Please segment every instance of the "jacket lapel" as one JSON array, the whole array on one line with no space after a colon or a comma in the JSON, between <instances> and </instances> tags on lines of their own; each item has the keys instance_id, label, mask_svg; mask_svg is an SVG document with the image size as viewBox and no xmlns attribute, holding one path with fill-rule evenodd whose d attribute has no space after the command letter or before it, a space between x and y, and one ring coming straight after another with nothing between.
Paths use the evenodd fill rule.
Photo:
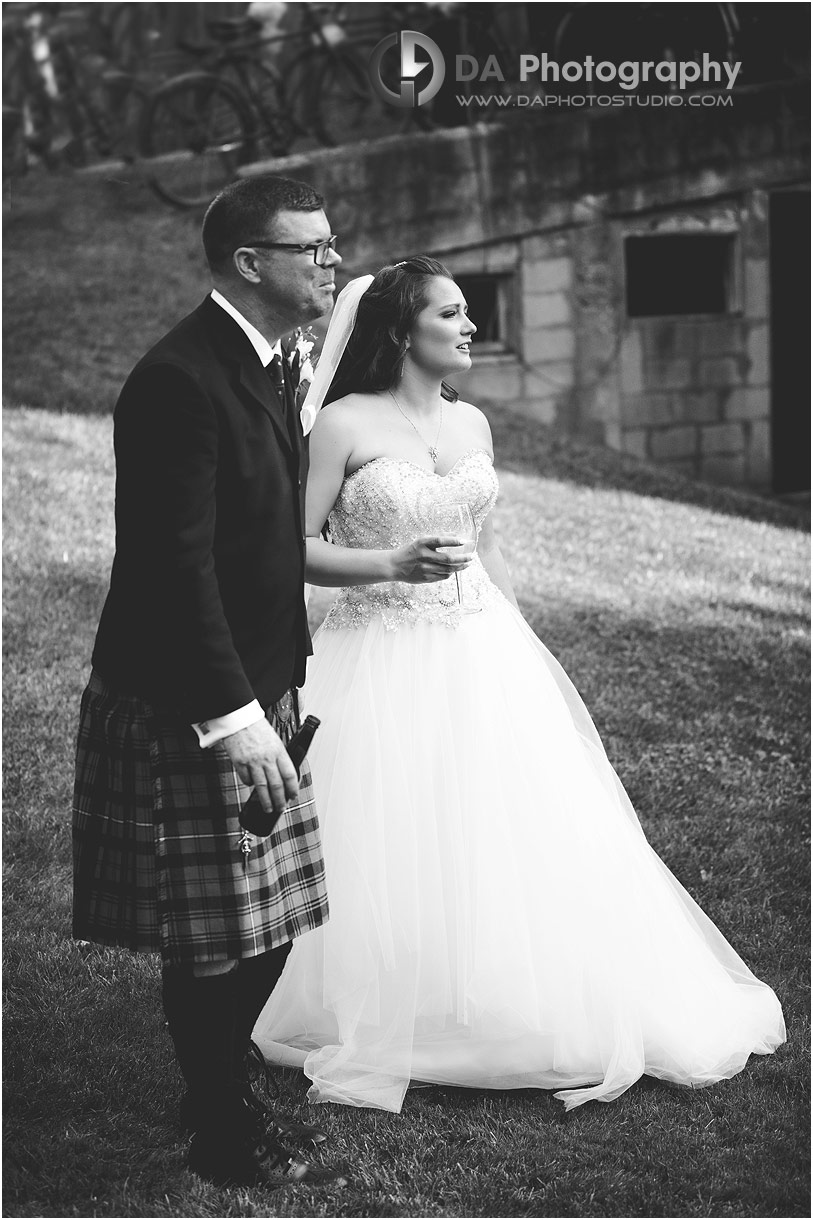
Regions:
<instances>
[{"instance_id":1,"label":"jacket lapel","mask_svg":"<svg viewBox=\"0 0 813 1220\"><path fill-rule=\"evenodd\" d=\"M286 451L290 453L294 450L280 401L268 375L252 348L250 361L240 362L240 382L243 389L262 407L273 423L278 436Z\"/></svg>"},{"instance_id":2,"label":"jacket lapel","mask_svg":"<svg viewBox=\"0 0 813 1220\"><path fill-rule=\"evenodd\" d=\"M238 396L261 408L271 420L280 444L289 455L296 451L283 415L282 408L269 378L248 338L237 323L215 302L208 295L199 308L213 347L225 364L230 367Z\"/></svg>"}]
</instances>

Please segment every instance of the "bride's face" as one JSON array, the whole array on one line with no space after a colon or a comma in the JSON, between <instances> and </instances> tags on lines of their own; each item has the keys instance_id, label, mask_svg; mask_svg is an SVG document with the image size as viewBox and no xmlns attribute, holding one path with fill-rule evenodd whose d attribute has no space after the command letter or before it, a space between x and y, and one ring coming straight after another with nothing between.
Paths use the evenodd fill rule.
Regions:
<instances>
[{"instance_id":1,"label":"bride's face","mask_svg":"<svg viewBox=\"0 0 813 1220\"><path fill-rule=\"evenodd\" d=\"M468 370L471 366L469 343L477 328L467 315L467 305L461 290L453 281L438 275L427 284L424 307L417 316L408 337L407 361L424 371L441 376Z\"/></svg>"}]
</instances>

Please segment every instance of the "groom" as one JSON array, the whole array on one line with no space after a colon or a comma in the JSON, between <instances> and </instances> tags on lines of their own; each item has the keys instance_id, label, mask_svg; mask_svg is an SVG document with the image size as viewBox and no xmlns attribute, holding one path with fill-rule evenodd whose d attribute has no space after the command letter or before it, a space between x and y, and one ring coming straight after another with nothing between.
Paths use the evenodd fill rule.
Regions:
<instances>
[{"instance_id":1,"label":"groom","mask_svg":"<svg viewBox=\"0 0 813 1220\"><path fill-rule=\"evenodd\" d=\"M140 360L126 382L115 409L116 552L80 716L74 807L74 936L163 956L163 1008L187 1091L181 1112L193 1133L189 1166L212 1181L242 1185L296 1181L344 1183L338 1175L299 1158L293 1148L325 1138L320 1130L272 1115L250 1091L247 1062L251 1030L284 965L293 938L327 920L327 905L318 824L306 763L299 781L283 745L298 725L297 695L310 645L303 594L305 453L290 373L279 337L331 310L338 256L319 194L305 183L266 175L232 184L212 202L203 221L202 239L214 286L210 295ZM238 816L246 785L254 786L264 809L282 814L270 838L242 836Z\"/></svg>"}]
</instances>

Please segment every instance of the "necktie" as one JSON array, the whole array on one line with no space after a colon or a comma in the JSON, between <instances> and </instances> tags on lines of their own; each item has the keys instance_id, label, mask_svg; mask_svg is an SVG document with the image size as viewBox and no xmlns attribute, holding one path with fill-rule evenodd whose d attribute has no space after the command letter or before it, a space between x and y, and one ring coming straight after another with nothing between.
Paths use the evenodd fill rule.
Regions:
<instances>
[{"instance_id":1,"label":"necktie","mask_svg":"<svg viewBox=\"0 0 813 1220\"><path fill-rule=\"evenodd\" d=\"M281 356L277 353L268 365L266 370L273 385L274 385L280 405L284 416L286 413L286 398Z\"/></svg>"},{"instance_id":2,"label":"necktie","mask_svg":"<svg viewBox=\"0 0 813 1220\"><path fill-rule=\"evenodd\" d=\"M296 444L295 434L298 427L298 414L294 392L284 378L282 359L281 355L275 355L266 367L266 371L275 389L284 421L295 446Z\"/></svg>"}]
</instances>

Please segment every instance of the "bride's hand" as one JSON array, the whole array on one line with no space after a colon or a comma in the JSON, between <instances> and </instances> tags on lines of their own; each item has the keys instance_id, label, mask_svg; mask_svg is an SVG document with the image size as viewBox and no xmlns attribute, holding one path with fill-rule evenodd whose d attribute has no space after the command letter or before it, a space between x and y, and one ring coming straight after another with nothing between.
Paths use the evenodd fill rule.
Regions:
<instances>
[{"instance_id":1,"label":"bride's hand","mask_svg":"<svg viewBox=\"0 0 813 1220\"><path fill-rule=\"evenodd\" d=\"M441 581L468 567L472 559L472 555L439 553L438 548L460 546L460 539L451 535L421 537L408 546L397 549L392 554L394 571L393 580L411 583L424 583Z\"/></svg>"}]
</instances>

